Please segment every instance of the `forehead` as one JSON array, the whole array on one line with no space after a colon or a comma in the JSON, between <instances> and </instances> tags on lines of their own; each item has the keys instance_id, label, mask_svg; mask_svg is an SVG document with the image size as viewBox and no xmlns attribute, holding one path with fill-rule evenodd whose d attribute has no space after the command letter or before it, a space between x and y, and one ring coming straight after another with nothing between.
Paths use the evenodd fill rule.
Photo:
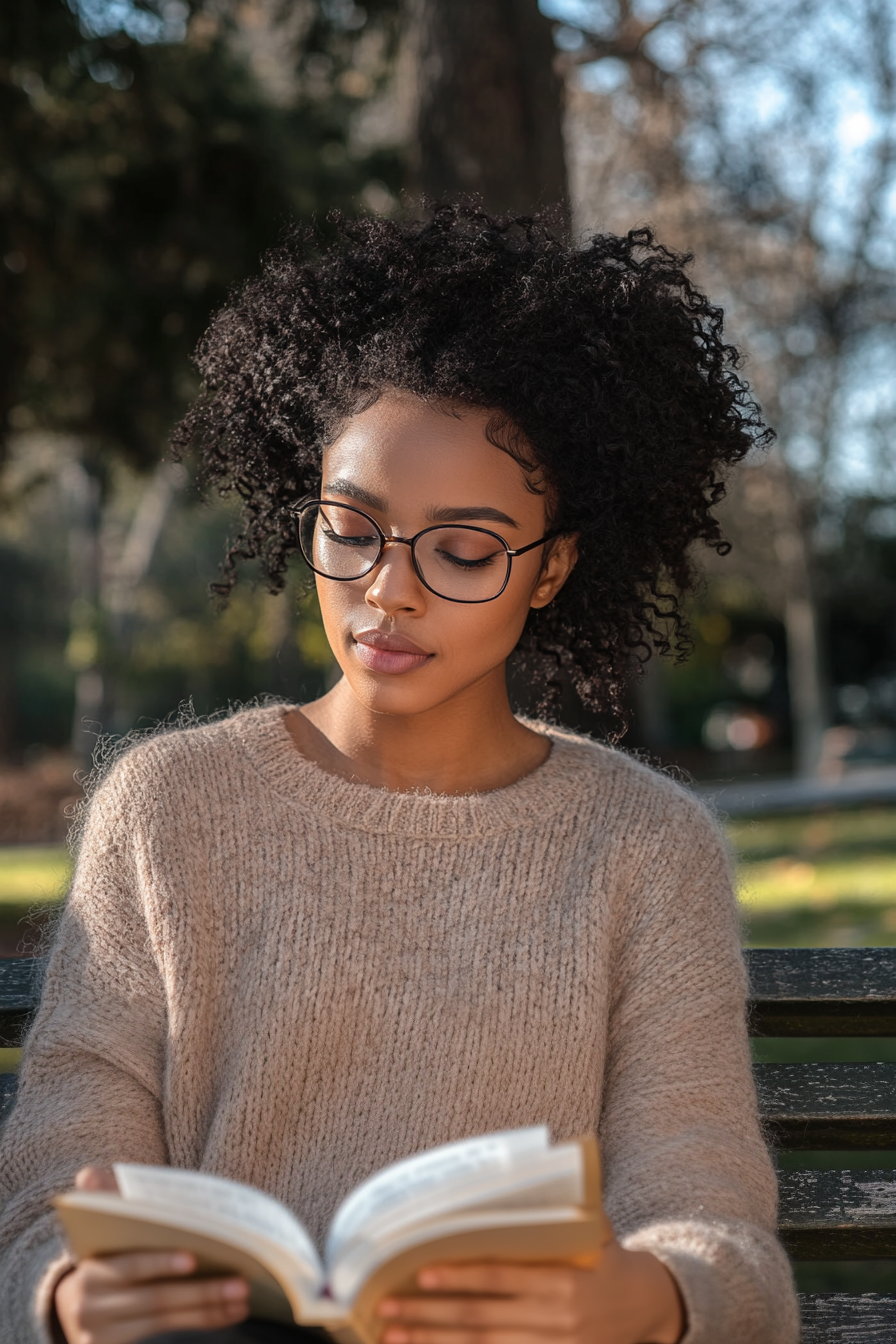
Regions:
<instances>
[{"instance_id":1,"label":"forehead","mask_svg":"<svg viewBox=\"0 0 896 1344\"><path fill-rule=\"evenodd\" d=\"M388 393L363 412L346 420L337 439L324 451L323 483L336 479L348 480L387 501L391 509L398 506L423 509L432 504L508 506L514 516L541 517L544 511L543 498L532 493L520 464L489 440L486 431L493 413L475 408L449 408L428 403L410 394Z\"/></svg>"}]
</instances>

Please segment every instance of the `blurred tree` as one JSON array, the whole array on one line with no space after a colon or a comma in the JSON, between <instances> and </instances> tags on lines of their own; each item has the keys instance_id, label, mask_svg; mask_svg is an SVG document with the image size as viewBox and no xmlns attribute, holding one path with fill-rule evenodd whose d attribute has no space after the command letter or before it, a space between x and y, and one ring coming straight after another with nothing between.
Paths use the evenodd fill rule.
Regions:
<instances>
[{"instance_id":1,"label":"blurred tree","mask_svg":"<svg viewBox=\"0 0 896 1344\"><path fill-rule=\"evenodd\" d=\"M350 5L298 5L278 68L259 33L277 36L278 6L205 7L150 2L132 12L154 26L141 39L126 27L128 5L65 5L62 0L7 0L0 13L0 119L4 127L0 161L0 435L37 426L81 435L95 459L111 451L143 466L158 459L172 421L195 387L188 354L228 287L252 270L289 218L307 219L333 205L353 206L373 167L347 153L349 120L367 75L351 66L366 14ZM375 163L376 176L401 172L398 163Z\"/></svg>"},{"instance_id":2,"label":"blurred tree","mask_svg":"<svg viewBox=\"0 0 896 1344\"><path fill-rule=\"evenodd\" d=\"M862 457L879 495L894 490L892 440L882 427L891 421L892 392L880 373L890 365L896 322L896 253L892 216L896 182L896 12L888 0L859 0L846 23L837 4L795 0L771 9L757 0L663 0L646 8L632 0L609 5L595 0L547 0L543 7L562 23L556 33L572 83L571 170L578 222L625 229L638 218L651 218L666 242L697 253L700 277L725 302L733 334L750 352L753 383L780 436L749 514L729 513L729 525L749 531L760 511L770 528L762 585L786 625L796 767L805 775L817 770L831 707L826 681L819 540L836 522L856 487L848 463Z\"/></svg>"},{"instance_id":3,"label":"blurred tree","mask_svg":"<svg viewBox=\"0 0 896 1344\"><path fill-rule=\"evenodd\" d=\"M529 213L540 207L560 205L565 211L568 198L562 127L563 86L554 68L555 51L550 26L534 0L408 0L409 37L414 50L417 79L416 127L412 149L412 179L416 187L431 198L477 193L490 210Z\"/></svg>"},{"instance_id":4,"label":"blurred tree","mask_svg":"<svg viewBox=\"0 0 896 1344\"><path fill-rule=\"evenodd\" d=\"M352 208L371 179L397 189L402 170L398 155L357 153L349 143L352 114L387 66L399 10L391 0L375 0L363 10L348 0L294 3L266 0L211 6L179 0L9 0L0 11L0 339L0 458L13 436L62 435L71 587L70 663L76 675L75 740L84 748L80 719L114 720L109 670L122 660L116 650L178 484L161 459L171 423L197 388L188 357L211 312L292 219L308 220L335 205ZM153 484L125 530L107 526L115 464L154 469Z\"/></svg>"}]
</instances>

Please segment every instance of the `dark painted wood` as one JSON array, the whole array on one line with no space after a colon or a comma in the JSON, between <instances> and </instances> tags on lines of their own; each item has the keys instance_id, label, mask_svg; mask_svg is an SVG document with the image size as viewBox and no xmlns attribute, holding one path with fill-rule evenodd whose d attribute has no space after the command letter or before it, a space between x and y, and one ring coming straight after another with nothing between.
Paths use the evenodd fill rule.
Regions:
<instances>
[{"instance_id":1,"label":"dark painted wood","mask_svg":"<svg viewBox=\"0 0 896 1344\"><path fill-rule=\"evenodd\" d=\"M17 1078L15 1074L0 1074L0 1121L3 1120L11 1107L15 1097Z\"/></svg>"},{"instance_id":2,"label":"dark painted wood","mask_svg":"<svg viewBox=\"0 0 896 1344\"><path fill-rule=\"evenodd\" d=\"M896 1035L896 948L848 949L753 949L746 953L752 988L752 1028L755 1035ZM0 1043L15 1043L28 1016L37 1003L39 961L31 958L0 959Z\"/></svg>"},{"instance_id":3,"label":"dark painted wood","mask_svg":"<svg viewBox=\"0 0 896 1344\"><path fill-rule=\"evenodd\" d=\"M2 958L0 962L0 1045L5 1047L19 1045L24 1028L30 1015L37 1006L39 998L42 961L36 958Z\"/></svg>"},{"instance_id":4,"label":"dark painted wood","mask_svg":"<svg viewBox=\"0 0 896 1344\"><path fill-rule=\"evenodd\" d=\"M837 948L829 949L753 949L745 952L751 987L751 1034L758 1036L896 1035L896 948Z\"/></svg>"},{"instance_id":5,"label":"dark painted wood","mask_svg":"<svg viewBox=\"0 0 896 1344\"><path fill-rule=\"evenodd\" d=\"M786 1248L795 1260L848 1260L882 1258L896 1258L896 1170L839 1171L835 1170L779 1171L779 1232Z\"/></svg>"},{"instance_id":6,"label":"dark painted wood","mask_svg":"<svg viewBox=\"0 0 896 1344\"><path fill-rule=\"evenodd\" d=\"M758 1064L754 1069L759 1095L760 1110L774 1140L780 1147L794 1149L896 1149L896 1063L831 1064L827 1063Z\"/></svg>"},{"instance_id":7,"label":"dark painted wood","mask_svg":"<svg viewBox=\"0 0 896 1344\"><path fill-rule=\"evenodd\" d=\"M802 1323L801 1344L892 1344L896 1336L896 1296L873 1294L850 1295L842 1294L800 1294L800 1307Z\"/></svg>"}]
</instances>

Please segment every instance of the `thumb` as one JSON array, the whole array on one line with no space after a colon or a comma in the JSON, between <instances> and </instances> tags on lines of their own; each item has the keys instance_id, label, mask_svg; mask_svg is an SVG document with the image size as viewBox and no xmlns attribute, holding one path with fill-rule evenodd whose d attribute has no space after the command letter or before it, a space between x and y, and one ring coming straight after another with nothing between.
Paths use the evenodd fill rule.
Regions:
<instances>
[{"instance_id":1,"label":"thumb","mask_svg":"<svg viewBox=\"0 0 896 1344\"><path fill-rule=\"evenodd\" d=\"M114 1173L111 1169L97 1166L88 1166L78 1171L75 1178L75 1188L79 1190L94 1191L118 1192L118 1186Z\"/></svg>"}]
</instances>

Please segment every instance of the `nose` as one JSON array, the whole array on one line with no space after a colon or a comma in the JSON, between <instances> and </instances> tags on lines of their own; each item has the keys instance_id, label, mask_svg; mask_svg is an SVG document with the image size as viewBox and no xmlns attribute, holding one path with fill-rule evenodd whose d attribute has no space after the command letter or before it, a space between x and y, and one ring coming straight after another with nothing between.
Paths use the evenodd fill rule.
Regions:
<instances>
[{"instance_id":1,"label":"nose","mask_svg":"<svg viewBox=\"0 0 896 1344\"><path fill-rule=\"evenodd\" d=\"M413 565L410 546L402 539L388 538L385 543L385 547L379 563L371 573L372 580L365 594L365 602L389 616L400 611L413 612L422 610L425 603L425 590L418 577Z\"/></svg>"}]
</instances>

